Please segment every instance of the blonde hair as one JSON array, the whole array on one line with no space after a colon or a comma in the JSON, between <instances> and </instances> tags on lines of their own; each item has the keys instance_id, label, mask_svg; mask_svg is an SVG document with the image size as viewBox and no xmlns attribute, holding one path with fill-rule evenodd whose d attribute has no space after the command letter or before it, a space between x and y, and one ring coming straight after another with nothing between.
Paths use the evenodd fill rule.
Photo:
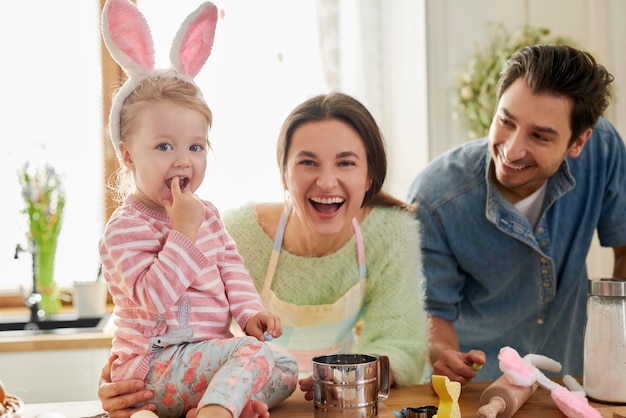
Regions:
<instances>
[{"instance_id":1,"label":"blonde hair","mask_svg":"<svg viewBox=\"0 0 626 418\"><path fill-rule=\"evenodd\" d=\"M198 86L188 81L169 76L161 76L157 77L145 77L125 100L120 111L120 142L128 142L137 128L140 114L149 104L161 102L168 102L196 110L206 117L210 130L212 123L212 112L206 103ZM118 162L118 167L109 180L108 187L112 194L112 199L120 204L129 193L135 192L135 185L131 173L121 160L121 156L117 152Z\"/></svg>"}]
</instances>

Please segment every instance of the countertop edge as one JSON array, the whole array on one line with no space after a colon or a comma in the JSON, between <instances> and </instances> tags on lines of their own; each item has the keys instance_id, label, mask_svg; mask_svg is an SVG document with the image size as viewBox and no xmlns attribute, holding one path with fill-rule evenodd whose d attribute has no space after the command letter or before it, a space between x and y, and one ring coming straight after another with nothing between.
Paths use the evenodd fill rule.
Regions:
<instances>
[{"instance_id":1,"label":"countertop edge","mask_svg":"<svg viewBox=\"0 0 626 418\"><path fill-rule=\"evenodd\" d=\"M85 349L102 348L111 348L112 335L101 332L94 332L92 333L54 334L49 333L29 336L9 337L4 337L0 339L0 353L51 350Z\"/></svg>"}]
</instances>

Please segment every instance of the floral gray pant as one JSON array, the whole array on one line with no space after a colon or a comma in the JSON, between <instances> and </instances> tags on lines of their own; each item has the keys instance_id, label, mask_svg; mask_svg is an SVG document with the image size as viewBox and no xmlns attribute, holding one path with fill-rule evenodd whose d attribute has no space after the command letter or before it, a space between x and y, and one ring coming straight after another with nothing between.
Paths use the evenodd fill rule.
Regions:
<instances>
[{"instance_id":1,"label":"floral gray pant","mask_svg":"<svg viewBox=\"0 0 626 418\"><path fill-rule=\"evenodd\" d=\"M271 408L281 402L292 394L297 386L298 368L296 360L287 354L274 352L264 343L248 336L226 339L219 339L168 346L157 351L151 360L150 371L146 378L146 387L154 392L154 397L150 402L157 405L159 417L182 417L191 408L214 404L220 405L230 410L234 417L239 417L243 408L252 398L263 401Z\"/></svg>"}]
</instances>

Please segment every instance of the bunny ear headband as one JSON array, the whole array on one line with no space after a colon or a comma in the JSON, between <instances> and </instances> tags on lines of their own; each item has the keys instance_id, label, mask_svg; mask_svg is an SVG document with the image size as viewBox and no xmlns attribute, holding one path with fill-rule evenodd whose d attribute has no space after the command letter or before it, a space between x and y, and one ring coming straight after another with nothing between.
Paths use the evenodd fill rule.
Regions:
<instances>
[{"instance_id":1,"label":"bunny ear headband","mask_svg":"<svg viewBox=\"0 0 626 418\"><path fill-rule=\"evenodd\" d=\"M116 151L120 140L120 122L122 105L126 99L145 77L154 76L176 77L192 83L194 79L210 55L213 44L218 15L216 6L210 2L203 3L184 20L173 40L170 52L171 69L154 69L154 43L145 18L134 4L128 0L107 0L102 12L102 31L105 44L111 55L129 77L118 91L113 100L109 117L110 138Z\"/></svg>"}]
</instances>

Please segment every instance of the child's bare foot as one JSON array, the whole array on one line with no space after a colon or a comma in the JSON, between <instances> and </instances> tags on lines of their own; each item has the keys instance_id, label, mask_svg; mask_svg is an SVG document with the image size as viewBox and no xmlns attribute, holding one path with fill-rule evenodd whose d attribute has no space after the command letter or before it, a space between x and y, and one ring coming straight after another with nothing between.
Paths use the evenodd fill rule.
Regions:
<instances>
[{"instance_id":1,"label":"child's bare foot","mask_svg":"<svg viewBox=\"0 0 626 418\"><path fill-rule=\"evenodd\" d=\"M158 418L158 415L154 412L147 410L140 410L131 414L131 418Z\"/></svg>"},{"instance_id":2,"label":"child's bare foot","mask_svg":"<svg viewBox=\"0 0 626 418\"><path fill-rule=\"evenodd\" d=\"M232 413L227 409L219 405L208 405L203 407L199 410L196 408L192 408L186 413L185 418L205 418L209 417L214 418L233 418Z\"/></svg>"},{"instance_id":3,"label":"child's bare foot","mask_svg":"<svg viewBox=\"0 0 626 418\"><path fill-rule=\"evenodd\" d=\"M264 402L257 400L250 400L246 405L242 411L240 418L269 418L270 414L269 413L268 406Z\"/></svg>"},{"instance_id":4,"label":"child's bare foot","mask_svg":"<svg viewBox=\"0 0 626 418\"><path fill-rule=\"evenodd\" d=\"M243 409L241 414L239 418L269 418L270 414L269 413L268 406L264 402L257 400L250 400ZM222 413L229 411L216 405L210 405L202 408L202 414L209 413L209 411ZM191 408L186 414L185 418L197 418L197 408ZM216 411L210 409L217 406L218 410ZM228 415L233 415L231 414L228 412Z\"/></svg>"}]
</instances>

